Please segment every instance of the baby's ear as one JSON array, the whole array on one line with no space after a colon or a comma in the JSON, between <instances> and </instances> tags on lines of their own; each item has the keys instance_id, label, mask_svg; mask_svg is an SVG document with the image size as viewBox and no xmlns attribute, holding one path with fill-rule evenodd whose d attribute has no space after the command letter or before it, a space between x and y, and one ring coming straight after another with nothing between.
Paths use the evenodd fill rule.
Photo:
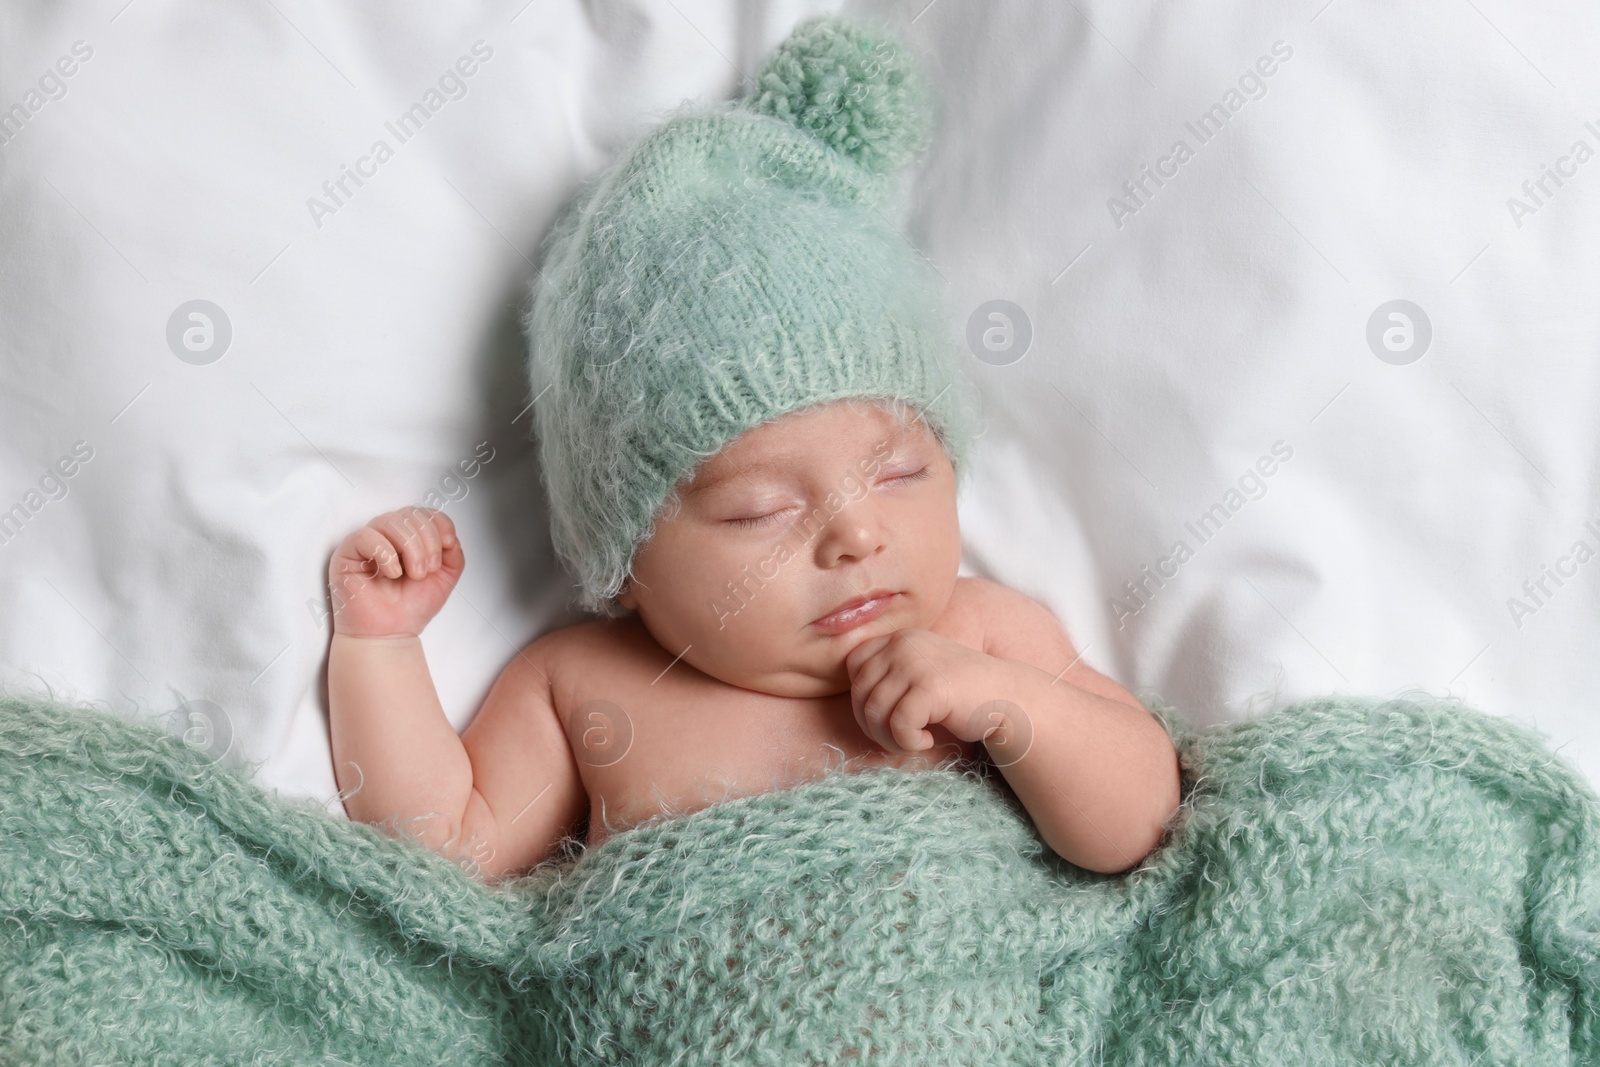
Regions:
<instances>
[{"instance_id":1,"label":"baby's ear","mask_svg":"<svg viewBox=\"0 0 1600 1067\"><path fill-rule=\"evenodd\" d=\"M614 599L616 603L627 610L632 611L637 609L637 599L633 592L631 579L625 578L622 585Z\"/></svg>"}]
</instances>

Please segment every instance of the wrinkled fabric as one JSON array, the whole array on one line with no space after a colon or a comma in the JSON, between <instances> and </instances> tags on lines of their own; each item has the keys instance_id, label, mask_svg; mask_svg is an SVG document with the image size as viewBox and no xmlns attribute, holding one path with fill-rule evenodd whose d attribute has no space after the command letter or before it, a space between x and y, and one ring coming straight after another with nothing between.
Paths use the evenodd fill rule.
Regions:
<instances>
[{"instance_id":1,"label":"wrinkled fabric","mask_svg":"<svg viewBox=\"0 0 1600 1067\"><path fill-rule=\"evenodd\" d=\"M1158 848L1126 875L1096 875L1056 857L984 764L835 771L787 790L736 798L690 814L661 816L491 888L422 846L275 796L160 730L89 709L11 699L0 710L0 1059L25 1063L480 1064L1328 1064L1353 1062L1575 1064L1600 1062L1600 803L1583 778L1519 725L1460 705L1338 697L1308 701L1258 719L1195 730L1173 709L1153 707L1179 748L1185 796Z\"/></svg>"}]
</instances>

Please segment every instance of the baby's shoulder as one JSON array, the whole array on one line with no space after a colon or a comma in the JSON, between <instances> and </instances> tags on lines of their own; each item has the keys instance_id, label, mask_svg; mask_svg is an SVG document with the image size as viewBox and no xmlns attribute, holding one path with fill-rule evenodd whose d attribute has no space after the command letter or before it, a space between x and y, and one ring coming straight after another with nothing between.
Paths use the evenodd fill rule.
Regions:
<instances>
[{"instance_id":1,"label":"baby's shoulder","mask_svg":"<svg viewBox=\"0 0 1600 1067\"><path fill-rule=\"evenodd\" d=\"M1046 605L1028 594L993 580L979 577L960 577L957 581L946 615L951 619L951 627L960 629L963 640L981 651L992 653L999 646L1013 645L1018 635L1059 634L1062 642L1067 641L1060 622Z\"/></svg>"},{"instance_id":2,"label":"baby's shoulder","mask_svg":"<svg viewBox=\"0 0 1600 1067\"><path fill-rule=\"evenodd\" d=\"M670 658L652 641L634 615L612 619L594 619L559 628L540 636L524 648L520 656L530 661L550 687L559 707L591 689L597 679L605 679L610 685L620 685L634 677L652 678Z\"/></svg>"},{"instance_id":3,"label":"baby's shoulder","mask_svg":"<svg viewBox=\"0 0 1600 1067\"><path fill-rule=\"evenodd\" d=\"M986 619L1006 588L986 579L978 577L958 577L948 605L933 629L971 647L983 650Z\"/></svg>"},{"instance_id":4,"label":"baby's shoulder","mask_svg":"<svg viewBox=\"0 0 1600 1067\"><path fill-rule=\"evenodd\" d=\"M951 602L952 608L969 611L976 607L978 603L987 593L989 588L998 585L987 579L974 576L957 577L952 595Z\"/></svg>"},{"instance_id":5,"label":"baby's shoulder","mask_svg":"<svg viewBox=\"0 0 1600 1067\"><path fill-rule=\"evenodd\" d=\"M524 652L554 659L561 659L597 653L609 639L609 620L599 619L580 622L547 631L528 644Z\"/></svg>"}]
</instances>

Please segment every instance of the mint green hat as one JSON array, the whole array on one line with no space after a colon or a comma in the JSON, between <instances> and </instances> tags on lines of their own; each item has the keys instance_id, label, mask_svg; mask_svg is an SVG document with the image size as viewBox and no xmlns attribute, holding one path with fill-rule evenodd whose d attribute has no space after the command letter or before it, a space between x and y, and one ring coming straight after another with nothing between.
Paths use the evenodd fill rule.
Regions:
<instances>
[{"instance_id":1,"label":"mint green hat","mask_svg":"<svg viewBox=\"0 0 1600 1067\"><path fill-rule=\"evenodd\" d=\"M961 482L979 408L944 318L935 272L889 221L896 171L922 151L931 122L929 98L914 57L886 31L856 19L824 14L799 24L760 69L753 91L742 100L709 106L687 101L577 192L549 233L526 322L535 425L556 553L578 578L582 608L607 615L663 505L700 464L747 430L794 410L847 397L879 397L912 405L941 440Z\"/></svg>"}]
</instances>

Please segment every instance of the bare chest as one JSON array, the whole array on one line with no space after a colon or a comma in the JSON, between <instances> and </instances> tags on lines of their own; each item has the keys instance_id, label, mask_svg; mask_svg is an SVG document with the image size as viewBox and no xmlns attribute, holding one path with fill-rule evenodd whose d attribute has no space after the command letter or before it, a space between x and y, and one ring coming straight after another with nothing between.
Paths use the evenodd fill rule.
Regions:
<instances>
[{"instance_id":1,"label":"bare chest","mask_svg":"<svg viewBox=\"0 0 1600 1067\"><path fill-rule=\"evenodd\" d=\"M677 665L657 646L620 635L617 640L592 643L569 656L553 679L556 704L589 800L588 845L661 813L686 814L735 797L786 789L844 763L848 771L886 764L916 769L931 767L952 756L982 757L982 745L968 745L936 725L930 728L936 746L918 754L887 751L860 731L848 692L817 698L784 697L743 689ZM940 620L938 630L973 647L982 647L977 623L955 614Z\"/></svg>"},{"instance_id":2,"label":"bare chest","mask_svg":"<svg viewBox=\"0 0 1600 1067\"><path fill-rule=\"evenodd\" d=\"M651 693L633 693L613 687L578 703L568 722L568 734L590 802L589 844L664 811L683 815L734 797L787 788L847 759L853 768L911 760L883 749L860 732L847 696L811 699L780 698L752 692L695 692L696 686L670 685L663 680ZM962 744L935 727L935 738L959 751ZM949 753L935 748L935 758Z\"/></svg>"}]
</instances>

